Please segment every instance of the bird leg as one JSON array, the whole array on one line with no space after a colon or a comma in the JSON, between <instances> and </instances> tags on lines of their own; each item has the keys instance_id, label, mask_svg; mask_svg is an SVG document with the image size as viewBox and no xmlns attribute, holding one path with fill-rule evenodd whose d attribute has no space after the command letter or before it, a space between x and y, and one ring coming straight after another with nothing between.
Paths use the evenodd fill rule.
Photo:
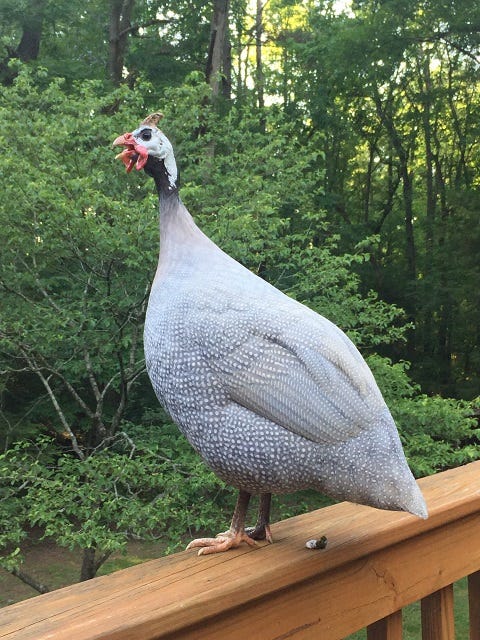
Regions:
<instances>
[{"instance_id":1,"label":"bird leg","mask_svg":"<svg viewBox=\"0 0 480 640\"><path fill-rule=\"evenodd\" d=\"M190 549L200 547L198 555L205 555L225 551L229 549L238 547L242 542L246 542L249 546L255 546L255 541L245 532L245 523L247 510L251 494L243 490L240 490L229 530L223 533L219 534L214 538L202 538L196 539L189 543L186 550Z\"/></svg>"},{"instance_id":2,"label":"bird leg","mask_svg":"<svg viewBox=\"0 0 480 640\"><path fill-rule=\"evenodd\" d=\"M255 527L249 527L245 530L248 536L254 540L268 540L266 541L272 544L273 540L270 529L270 519L271 493L262 493L260 495L257 522Z\"/></svg>"}]
</instances>

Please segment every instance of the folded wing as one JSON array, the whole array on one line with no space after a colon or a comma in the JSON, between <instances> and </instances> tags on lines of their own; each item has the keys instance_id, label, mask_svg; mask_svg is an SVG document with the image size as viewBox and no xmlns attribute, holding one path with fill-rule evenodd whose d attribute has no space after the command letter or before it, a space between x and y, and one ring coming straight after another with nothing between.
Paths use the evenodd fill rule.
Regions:
<instances>
[{"instance_id":1,"label":"folded wing","mask_svg":"<svg viewBox=\"0 0 480 640\"><path fill-rule=\"evenodd\" d=\"M243 330L243 339L225 354L210 361L211 367L235 402L297 434L318 443L332 444L342 442L355 437L374 426L380 413L387 409L371 372L362 357L345 334L329 321L316 314L314 319L299 315L293 323L279 328L272 319L268 332L262 332L257 329L266 323L256 323L251 330Z\"/></svg>"}]
</instances>

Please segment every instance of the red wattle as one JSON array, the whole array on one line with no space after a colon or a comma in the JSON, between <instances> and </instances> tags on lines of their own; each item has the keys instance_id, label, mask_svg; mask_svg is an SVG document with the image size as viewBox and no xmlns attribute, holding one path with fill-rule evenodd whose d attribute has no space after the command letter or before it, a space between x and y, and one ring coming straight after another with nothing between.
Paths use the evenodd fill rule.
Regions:
<instances>
[{"instance_id":1,"label":"red wattle","mask_svg":"<svg viewBox=\"0 0 480 640\"><path fill-rule=\"evenodd\" d=\"M137 170L141 170L147 162L148 158L148 149L142 145L136 143L132 133L125 133L115 139L112 146L117 146L122 145L126 147L121 153L116 156L116 158L121 159L125 166L128 173L132 170L135 165Z\"/></svg>"},{"instance_id":2,"label":"red wattle","mask_svg":"<svg viewBox=\"0 0 480 640\"><path fill-rule=\"evenodd\" d=\"M136 153L138 154L138 157L135 165L137 170L141 170L145 165L148 159L148 150L142 145L136 144L134 148Z\"/></svg>"},{"instance_id":3,"label":"red wattle","mask_svg":"<svg viewBox=\"0 0 480 640\"><path fill-rule=\"evenodd\" d=\"M138 155L136 151L132 148L127 148L115 157L122 161L125 166L128 173L132 170Z\"/></svg>"}]
</instances>

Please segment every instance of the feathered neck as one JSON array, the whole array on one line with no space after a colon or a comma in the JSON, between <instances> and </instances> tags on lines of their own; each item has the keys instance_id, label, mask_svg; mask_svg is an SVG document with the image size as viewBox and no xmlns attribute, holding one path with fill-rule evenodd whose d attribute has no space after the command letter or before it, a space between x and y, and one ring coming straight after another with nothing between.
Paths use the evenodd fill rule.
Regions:
<instances>
[{"instance_id":1,"label":"feathered neck","mask_svg":"<svg viewBox=\"0 0 480 640\"><path fill-rule=\"evenodd\" d=\"M176 180L172 180L173 175L177 176L177 170L171 156L166 164L163 159L149 156L145 169L146 173L153 178L159 195L160 229L160 252L159 269L161 264L176 262L184 259L184 255L190 256L192 251L206 245L211 249L215 246L196 225L192 217L180 199Z\"/></svg>"},{"instance_id":2,"label":"feathered neck","mask_svg":"<svg viewBox=\"0 0 480 640\"><path fill-rule=\"evenodd\" d=\"M147 174L154 179L160 201L168 199L176 196L178 199L177 171L174 159L167 163L162 159L149 156L144 169Z\"/></svg>"}]
</instances>

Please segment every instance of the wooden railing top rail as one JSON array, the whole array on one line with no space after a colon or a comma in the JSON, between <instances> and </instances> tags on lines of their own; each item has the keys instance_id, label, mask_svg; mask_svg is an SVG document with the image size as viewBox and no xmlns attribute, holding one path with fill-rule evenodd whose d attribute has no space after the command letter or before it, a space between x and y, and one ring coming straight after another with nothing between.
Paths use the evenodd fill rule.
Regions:
<instances>
[{"instance_id":1,"label":"wooden railing top rail","mask_svg":"<svg viewBox=\"0 0 480 640\"><path fill-rule=\"evenodd\" d=\"M107 640L147 640L170 638L222 640L282 638L336 640L444 587L457 579L480 570L480 461L419 480L429 508L430 518L423 521L407 514L381 511L348 503L341 503L272 525L274 545L261 544L253 550L247 547L217 555L198 557L195 552L184 552L156 560L34 598L0 610L0 638L11 640ZM305 541L325 534L328 538L327 549L313 551L305 548Z\"/></svg>"}]
</instances>

